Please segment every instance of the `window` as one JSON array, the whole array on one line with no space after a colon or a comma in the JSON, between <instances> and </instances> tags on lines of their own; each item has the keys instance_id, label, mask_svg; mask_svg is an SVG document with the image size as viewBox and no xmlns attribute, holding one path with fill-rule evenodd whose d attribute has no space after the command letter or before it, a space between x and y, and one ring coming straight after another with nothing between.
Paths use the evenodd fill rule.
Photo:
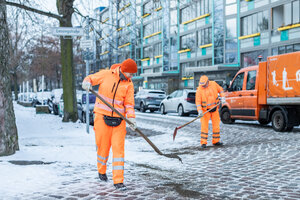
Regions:
<instances>
[{"instance_id":1,"label":"window","mask_svg":"<svg viewBox=\"0 0 300 200\"><path fill-rule=\"evenodd\" d=\"M241 21L242 27L241 29L243 37L245 35L255 34L253 33L262 32L268 30L268 13L267 11L263 11L263 12L256 13L242 18Z\"/></svg>"},{"instance_id":2,"label":"window","mask_svg":"<svg viewBox=\"0 0 300 200\"><path fill-rule=\"evenodd\" d=\"M197 16L200 16L211 12L210 10L211 8L211 4L210 6L211 0L198 0L195 9L196 7L197 12Z\"/></svg>"},{"instance_id":3,"label":"window","mask_svg":"<svg viewBox=\"0 0 300 200\"><path fill-rule=\"evenodd\" d=\"M180 37L180 49L191 49L195 46L196 42L195 38L196 38L194 33L190 33L192 34L188 34Z\"/></svg>"},{"instance_id":4,"label":"window","mask_svg":"<svg viewBox=\"0 0 300 200\"><path fill-rule=\"evenodd\" d=\"M197 62L197 67L211 66L212 64L212 59L211 58L209 59L205 59L198 61Z\"/></svg>"},{"instance_id":5,"label":"window","mask_svg":"<svg viewBox=\"0 0 300 200\"><path fill-rule=\"evenodd\" d=\"M146 24L148 25L144 25L144 30L143 28L144 36L144 37L152 34L153 32L153 25L151 24Z\"/></svg>"},{"instance_id":6,"label":"window","mask_svg":"<svg viewBox=\"0 0 300 200\"><path fill-rule=\"evenodd\" d=\"M148 14L146 13L151 13L152 5L151 6L151 1L148 2L143 5L143 15Z\"/></svg>"},{"instance_id":7,"label":"window","mask_svg":"<svg viewBox=\"0 0 300 200\"><path fill-rule=\"evenodd\" d=\"M180 23L182 23L192 19L196 17L196 12L195 7L191 6L187 6L187 7L181 9L180 12Z\"/></svg>"},{"instance_id":8,"label":"window","mask_svg":"<svg viewBox=\"0 0 300 200\"><path fill-rule=\"evenodd\" d=\"M159 44L155 44L154 47L154 56L162 55L162 43L157 43Z\"/></svg>"},{"instance_id":9,"label":"window","mask_svg":"<svg viewBox=\"0 0 300 200\"><path fill-rule=\"evenodd\" d=\"M241 73L237 75L232 84L232 91L241 91L243 89L244 73Z\"/></svg>"},{"instance_id":10,"label":"window","mask_svg":"<svg viewBox=\"0 0 300 200\"><path fill-rule=\"evenodd\" d=\"M246 90L253 90L255 89L256 77L256 70L252 71L249 71L247 77Z\"/></svg>"},{"instance_id":11,"label":"window","mask_svg":"<svg viewBox=\"0 0 300 200\"><path fill-rule=\"evenodd\" d=\"M296 0L289 3L275 7L272 11L273 29L276 29L280 27L285 26L292 24L296 24L300 22L300 15L299 10L300 4L300 0Z\"/></svg>"},{"instance_id":12,"label":"window","mask_svg":"<svg viewBox=\"0 0 300 200\"><path fill-rule=\"evenodd\" d=\"M299 23L300 21L300 8L299 10L300 4L299 6L300 2L299 0L297 1L293 1L292 4L293 11L292 12L292 20L294 24L297 23Z\"/></svg>"},{"instance_id":13,"label":"window","mask_svg":"<svg viewBox=\"0 0 300 200\"><path fill-rule=\"evenodd\" d=\"M198 46L204 45L207 44L211 44L212 42L212 29L211 27L209 28L202 29L198 31Z\"/></svg>"},{"instance_id":14,"label":"window","mask_svg":"<svg viewBox=\"0 0 300 200\"><path fill-rule=\"evenodd\" d=\"M272 48L272 55L277 55L281 54L294 52L299 51L300 51L300 44L295 44L293 45L280 46L278 47Z\"/></svg>"},{"instance_id":15,"label":"window","mask_svg":"<svg viewBox=\"0 0 300 200\"><path fill-rule=\"evenodd\" d=\"M258 64L258 56L262 55L261 56L263 57L262 61L266 61L268 55L268 51L266 50L256 50L258 51L254 51L245 53L242 54L242 66L244 67L253 66Z\"/></svg>"},{"instance_id":16,"label":"window","mask_svg":"<svg viewBox=\"0 0 300 200\"><path fill-rule=\"evenodd\" d=\"M151 33L155 33L158 32L162 30L162 19L158 19L160 20L155 20L153 23L153 32Z\"/></svg>"},{"instance_id":17,"label":"window","mask_svg":"<svg viewBox=\"0 0 300 200\"><path fill-rule=\"evenodd\" d=\"M227 38L233 38L237 37L237 31L236 22L236 18L230 18L232 19L227 19L226 22L226 32L227 34L226 33Z\"/></svg>"},{"instance_id":18,"label":"window","mask_svg":"<svg viewBox=\"0 0 300 200\"><path fill-rule=\"evenodd\" d=\"M153 57L152 46L148 46L150 47L145 47L144 50L143 55L144 53L144 58L148 58L149 56L149 58Z\"/></svg>"}]
</instances>

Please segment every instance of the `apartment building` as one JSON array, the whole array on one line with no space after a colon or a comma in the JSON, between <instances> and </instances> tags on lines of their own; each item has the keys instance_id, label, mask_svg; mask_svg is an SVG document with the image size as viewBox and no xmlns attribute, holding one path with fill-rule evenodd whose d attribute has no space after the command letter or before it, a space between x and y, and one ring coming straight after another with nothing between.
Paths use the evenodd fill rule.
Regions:
<instances>
[{"instance_id":1,"label":"apartment building","mask_svg":"<svg viewBox=\"0 0 300 200\"><path fill-rule=\"evenodd\" d=\"M262 56L262 60L266 60L267 56L291 52L300 51L300 14L299 10L300 4L299 0L163 0L123 0L121 1L110 1L109 6L100 12L97 16L101 22L98 31L101 35L97 43L97 55L100 62L99 68L105 68L114 63L121 62L125 59L130 57L136 60L138 64L138 72L133 79L136 89L140 87L165 90L169 93L178 88L196 88L201 75L206 74L211 80L215 80L220 83L230 80L237 70L243 67L254 65L258 63L258 56Z\"/></svg>"}]
</instances>

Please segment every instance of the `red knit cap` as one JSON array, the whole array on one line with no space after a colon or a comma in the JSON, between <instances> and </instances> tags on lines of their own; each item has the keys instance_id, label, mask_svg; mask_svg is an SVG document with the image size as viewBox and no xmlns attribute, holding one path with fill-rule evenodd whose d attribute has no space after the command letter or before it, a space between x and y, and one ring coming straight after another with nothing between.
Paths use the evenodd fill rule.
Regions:
<instances>
[{"instance_id":1,"label":"red knit cap","mask_svg":"<svg viewBox=\"0 0 300 200\"><path fill-rule=\"evenodd\" d=\"M137 66L136 62L132 59L129 58L122 62L121 67L122 72L132 73L136 73L137 71Z\"/></svg>"}]
</instances>

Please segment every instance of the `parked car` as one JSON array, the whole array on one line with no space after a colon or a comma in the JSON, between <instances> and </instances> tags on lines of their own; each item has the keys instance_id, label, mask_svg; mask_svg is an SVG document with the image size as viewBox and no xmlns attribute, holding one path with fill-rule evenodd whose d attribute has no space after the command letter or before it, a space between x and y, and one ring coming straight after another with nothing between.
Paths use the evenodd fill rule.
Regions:
<instances>
[{"instance_id":1,"label":"parked car","mask_svg":"<svg viewBox=\"0 0 300 200\"><path fill-rule=\"evenodd\" d=\"M47 104L49 107L48 103L51 99L51 92L47 91L43 91L45 92L37 92L35 97L34 98L32 102L32 106L35 107L37 106L35 105L42 105L40 104L44 103L42 104L46 106Z\"/></svg>"},{"instance_id":2,"label":"parked car","mask_svg":"<svg viewBox=\"0 0 300 200\"><path fill-rule=\"evenodd\" d=\"M160 104L162 100L166 97L166 93L164 91L160 90L156 90L142 89L144 90L140 90L135 96L135 108L141 111L142 112L146 112L146 110L150 110L150 112L153 112L159 110Z\"/></svg>"},{"instance_id":3,"label":"parked car","mask_svg":"<svg viewBox=\"0 0 300 200\"><path fill-rule=\"evenodd\" d=\"M59 117L63 117L64 115L64 105L63 96L63 92L60 97L60 100L58 106L58 113Z\"/></svg>"},{"instance_id":4,"label":"parked car","mask_svg":"<svg viewBox=\"0 0 300 200\"><path fill-rule=\"evenodd\" d=\"M59 109L58 109L61 96L62 92L63 94L63 89L61 88L57 89L52 90L51 95L51 99L48 103L50 111L54 111L53 112L54 115L58 115L59 113Z\"/></svg>"},{"instance_id":5,"label":"parked car","mask_svg":"<svg viewBox=\"0 0 300 200\"><path fill-rule=\"evenodd\" d=\"M61 94L59 100L60 98L58 105L58 113L59 117L63 117L64 115L64 106L63 93ZM76 91L76 95L77 99L79 99L81 94L85 91L77 90ZM78 103L78 100L77 101Z\"/></svg>"},{"instance_id":6,"label":"parked car","mask_svg":"<svg viewBox=\"0 0 300 200\"><path fill-rule=\"evenodd\" d=\"M78 112L78 116L81 121L81 122L86 123L86 93L82 93L78 99L77 97L77 104ZM90 93L89 94L89 118L90 124L94 125L94 115L93 111L96 99L96 96L94 94Z\"/></svg>"},{"instance_id":7,"label":"parked car","mask_svg":"<svg viewBox=\"0 0 300 200\"><path fill-rule=\"evenodd\" d=\"M177 90L172 93L169 95L163 100L162 101L160 105L160 110L161 114L164 114L173 112L177 112L179 116L185 116L191 114L198 114L196 106L195 101L196 90L189 90L185 89L183 90Z\"/></svg>"}]
</instances>

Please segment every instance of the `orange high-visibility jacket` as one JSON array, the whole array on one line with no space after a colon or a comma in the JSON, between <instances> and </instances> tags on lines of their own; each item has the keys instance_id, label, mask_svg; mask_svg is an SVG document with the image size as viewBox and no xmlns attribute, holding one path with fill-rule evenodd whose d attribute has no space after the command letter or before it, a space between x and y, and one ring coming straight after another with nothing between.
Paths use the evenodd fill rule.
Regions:
<instances>
[{"instance_id":1,"label":"orange high-visibility jacket","mask_svg":"<svg viewBox=\"0 0 300 200\"><path fill-rule=\"evenodd\" d=\"M215 106L219 101L218 93L222 97L226 96L225 95L223 91L223 88L218 85L215 81L209 81L208 87L204 88L203 87L199 85L196 92L196 104L198 112L201 108L204 112L207 110Z\"/></svg>"},{"instance_id":2,"label":"orange high-visibility jacket","mask_svg":"<svg viewBox=\"0 0 300 200\"><path fill-rule=\"evenodd\" d=\"M103 70L94 74L88 76L83 80L89 82L93 85L99 85L98 94L111 105L116 109L124 116L130 118L135 118L134 103L134 87L132 82L130 79L124 80L120 80L119 74L120 66L115 66L109 70ZM99 99L97 98L94 109L94 113L100 113L107 116L120 117L114 111L112 116L112 110Z\"/></svg>"}]
</instances>

